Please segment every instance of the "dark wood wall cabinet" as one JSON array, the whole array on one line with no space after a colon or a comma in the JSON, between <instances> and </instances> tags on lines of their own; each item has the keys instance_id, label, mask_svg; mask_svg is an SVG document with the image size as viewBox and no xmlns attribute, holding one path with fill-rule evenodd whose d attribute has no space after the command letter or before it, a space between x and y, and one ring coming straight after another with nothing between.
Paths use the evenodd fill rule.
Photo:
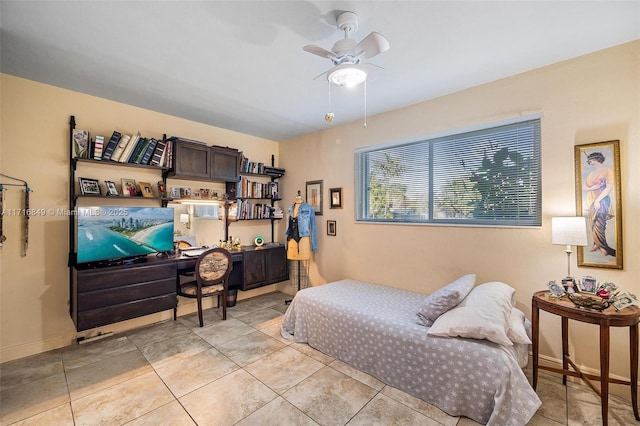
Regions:
<instances>
[{"instance_id":1,"label":"dark wood wall cabinet","mask_svg":"<svg viewBox=\"0 0 640 426\"><path fill-rule=\"evenodd\" d=\"M275 246L258 248L248 248L243 250L243 271L244 273L242 290L244 291L287 280L288 276L287 259L284 245L279 245Z\"/></svg>"},{"instance_id":2,"label":"dark wood wall cabinet","mask_svg":"<svg viewBox=\"0 0 640 426\"><path fill-rule=\"evenodd\" d=\"M230 181L237 181L239 174L239 160L240 152L236 149L214 146L209 146L201 143L179 139L175 139L174 144L174 168L168 173L168 177L175 179L203 180L223 182Z\"/></svg>"}]
</instances>

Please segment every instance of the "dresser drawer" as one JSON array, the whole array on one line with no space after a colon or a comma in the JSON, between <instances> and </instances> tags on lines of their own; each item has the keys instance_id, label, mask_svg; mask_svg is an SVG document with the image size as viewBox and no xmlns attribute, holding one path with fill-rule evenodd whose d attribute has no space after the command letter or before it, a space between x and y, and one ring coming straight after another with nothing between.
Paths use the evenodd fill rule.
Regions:
<instances>
[{"instance_id":1,"label":"dresser drawer","mask_svg":"<svg viewBox=\"0 0 640 426\"><path fill-rule=\"evenodd\" d=\"M176 273L176 268L175 264L167 264L163 265L150 265L134 266L120 269L118 268L107 268L91 270L83 270L77 271L77 291L80 293L124 286L131 284L146 282L165 279L171 277L175 279Z\"/></svg>"},{"instance_id":2,"label":"dresser drawer","mask_svg":"<svg viewBox=\"0 0 640 426\"><path fill-rule=\"evenodd\" d=\"M176 292L176 281L174 277L164 279L124 285L116 287L94 291L78 293L77 306L78 312L82 312L105 307L163 295Z\"/></svg>"}]
</instances>

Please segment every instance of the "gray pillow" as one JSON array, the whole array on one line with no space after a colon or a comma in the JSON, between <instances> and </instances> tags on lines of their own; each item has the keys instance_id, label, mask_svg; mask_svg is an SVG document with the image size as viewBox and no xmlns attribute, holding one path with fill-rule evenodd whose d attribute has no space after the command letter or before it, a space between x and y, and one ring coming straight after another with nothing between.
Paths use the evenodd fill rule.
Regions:
<instances>
[{"instance_id":1,"label":"gray pillow","mask_svg":"<svg viewBox=\"0 0 640 426\"><path fill-rule=\"evenodd\" d=\"M426 326L431 326L436 319L441 315L457 305L467 296L475 284L476 274L468 274L459 278L427 297L421 304L417 314L418 319L417 323Z\"/></svg>"}]
</instances>

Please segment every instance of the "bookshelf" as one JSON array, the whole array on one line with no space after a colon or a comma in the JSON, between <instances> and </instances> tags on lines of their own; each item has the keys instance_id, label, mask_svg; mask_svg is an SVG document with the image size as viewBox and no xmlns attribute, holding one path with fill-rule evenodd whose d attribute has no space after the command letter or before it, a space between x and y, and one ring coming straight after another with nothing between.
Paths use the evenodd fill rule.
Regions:
<instances>
[{"instance_id":1,"label":"bookshelf","mask_svg":"<svg viewBox=\"0 0 640 426\"><path fill-rule=\"evenodd\" d=\"M230 197L225 203L225 238L228 238L228 229L230 222L253 220L271 220L271 242L275 242L274 222L283 218L282 209L277 206L277 202L281 200L279 196L279 179L284 176L286 170L274 167L275 157L271 157L271 167L266 166L262 163L251 162L245 156L241 155L238 180L234 182L226 182L226 192ZM235 211L235 219L229 218L234 216L229 214L230 211Z\"/></svg>"},{"instance_id":2,"label":"bookshelf","mask_svg":"<svg viewBox=\"0 0 640 426\"><path fill-rule=\"evenodd\" d=\"M111 168L108 172L113 178L112 184L122 181L122 170L140 169L145 171L144 176L149 176L149 180L161 182L165 187L169 167L141 163L151 161L151 157L138 163L123 162L102 159L75 157L78 153L77 144L75 117L71 115L69 125L70 145L69 158L69 253L68 257L70 298L70 314L78 331L84 330L152 313L175 308L177 302L175 294L175 275L176 265L169 260L155 259L143 264L126 264L101 268L89 268L78 265L75 247L76 234L75 217L79 203L84 206L88 200L115 200L117 205L128 206L133 202L158 203L164 208L172 200L156 191L152 196L131 195L123 197L122 190L117 192L121 195L106 195L97 179L82 178L84 182L90 182L92 191L87 192L77 175L78 170L95 170L94 166ZM87 148L83 155L91 155L91 149ZM80 191L76 190L77 181ZM166 141L164 134L162 140Z\"/></svg>"}]
</instances>

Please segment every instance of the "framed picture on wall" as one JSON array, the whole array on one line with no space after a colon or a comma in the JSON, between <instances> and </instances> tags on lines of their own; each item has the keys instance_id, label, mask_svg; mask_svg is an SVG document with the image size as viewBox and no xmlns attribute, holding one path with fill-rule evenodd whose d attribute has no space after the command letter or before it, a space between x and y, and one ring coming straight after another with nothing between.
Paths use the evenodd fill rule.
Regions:
<instances>
[{"instance_id":1,"label":"framed picture on wall","mask_svg":"<svg viewBox=\"0 0 640 426\"><path fill-rule=\"evenodd\" d=\"M330 191L330 207L331 209L342 208L342 188L331 188Z\"/></svg>"},{"instance_id":2,"label":"framed picture on wall","mask_svg":"<svg viewBox=\"0 0 640 426\"><path fill-rule=\"evenodd\" d=\"M306 181L306 202L311 205L314 209L316 215L323 215L323 180L318 180L316 181Z\"/></svg>"},{"instance_id":3,"label":"framed picture on wall","mask_svg":"<svg viewBox=\"0 0 640 426\"><path fill-rule=\"evenodd\" d=\"M619 145L618 139L610 141L579 145L575 146L576 215L586 217L588 242L587 247L577 246L578 266L623 269L622 236L622 205L620 184L621 180Z\"/></svg>"},{"instance_id":4,"label":"framed picture on wall","mask_svg":"<svg viewBox=\"0 0 640 426\"><path fill-rule=\"evenodd\" d=\"M327 235L332 236L336 236L337 234L336 225L336 221L334 220L327 220Z\"/></svg>"}]
</instances>

